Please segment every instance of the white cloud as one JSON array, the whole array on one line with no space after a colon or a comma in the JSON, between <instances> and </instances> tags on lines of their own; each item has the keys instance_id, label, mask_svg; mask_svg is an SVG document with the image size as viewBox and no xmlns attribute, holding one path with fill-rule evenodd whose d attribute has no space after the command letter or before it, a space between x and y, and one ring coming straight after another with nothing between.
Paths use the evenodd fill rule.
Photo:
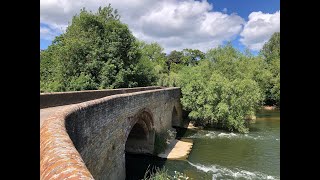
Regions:
<instances>
[{"instance_id":1,"label":"white cloud","mask_svg":"<svg viewBox=\"0 0 320 180\"><path fill-rule=\"evenodd\" d=\"M74 15L80 12L80 9L84 7L89 10L96 10L100 6L104 6L107 4L106 1L98 0L40 0L40 22L43 23L51 25L56 27L67 26L68 24L71 20Z\"/></svg>"},{"instance_id":2,"label":"white cloud","mask_svg":"<svg viewBox=\"0 0 320 180\"><path fill-rule=\"evenodd\" d=\"M260 50L263 46L263 44L269 40L271 36L274 32L280 32L280 11L275 12L274 14L263 13L260 11L258 12L253 12L248 16L249 20L244 27L244 28L240 35L243 37L240 40L240 42L250 49L253 50Z\"/></svg>"},{"instance_id":3,"label":"white cloud","mask_svg":"<svg viewBox=\"0 0 320 180\"><path fill-rule=\"evenodd\" d=\"M227 13L227 8L224 8L223 11L225 13Z\"/></svg>"},{"instance_id":4,"label":"white cloud","mask_svg":"<svg viewBox=\"0 0 320 180\"><path fill-rule=\"evenodd\" d=\"M59 35L59 33L58 32L46 27L40 27L40 38L45 40L49 40L51 41L53 40L55 36Z\"/></svg>"},{"instance_id":5,"label":"white cloud","mask_svg":"<svg viewBox=\"0 0 320 180\"><path fill-rule=\"evenodd\" d=\"M167 53L174 49L181 50L184 48L196 48L205 51L210 48L216 47L226 41L233 40L241 31L245 22L243 18L235 14L228 15L222 12L213 11L213 5L204 0L203 1L187 0L111 0L107 1L97 0L71 0L67 1L59 0L40 0L40 22L56 30L60 28L62 32L71 20L73 15L80 12L78 11L84 7L88 10L96 11L99 6L104 6L111 2L112 7L118 9L122 22L126 23L135 36L140 39L148 42L152 42L156 41L164 47Z\"/></svg>"}]
</instances>

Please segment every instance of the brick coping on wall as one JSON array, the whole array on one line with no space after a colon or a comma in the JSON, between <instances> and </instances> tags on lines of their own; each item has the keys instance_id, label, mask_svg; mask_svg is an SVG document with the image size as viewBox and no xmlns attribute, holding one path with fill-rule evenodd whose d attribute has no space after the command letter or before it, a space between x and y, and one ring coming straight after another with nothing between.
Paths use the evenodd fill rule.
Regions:
<instances>
[{"instance_id":1,"label":"brick coping on wall","mask_svg":"<svg viewBox=\"0 0 320 180\"><path fill-rule=\"evenodd\" d=\"M109 100L121 97L126 97L141 94L180 89L175 87L169 88L158 87L160 88L149 90L144 90L136 92L112 95L105 97L84 102L76 104L69 105L55 113L46 119L40 129L40 179L44 180L47 179L94 179L93 177L87 168L79 153L76 149L66 130L65 123L69 116L80 111L89 107L94 106ZM65 92L68 93L76 93L74 92Z\"/></svg>"}]
</instances>

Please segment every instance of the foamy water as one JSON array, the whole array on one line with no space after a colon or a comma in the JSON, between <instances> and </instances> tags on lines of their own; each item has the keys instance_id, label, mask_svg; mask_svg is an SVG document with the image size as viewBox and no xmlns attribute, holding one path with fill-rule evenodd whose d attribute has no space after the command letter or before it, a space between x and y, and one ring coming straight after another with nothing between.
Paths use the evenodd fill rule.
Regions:
<instances>
[{"instance_id":1,"label":"foamy water","mask_svg":"<svg viewBox=\"0 0 320 180\"><path fill-rule=\"evenodd\" d=\"M189 164L197 169L206 173L211 173L212 175L212 180L221 179L221 178L225 179L227 178L238 179L242 178L241 179L266 179L275 180L280 178L272 176L259 172L252 172L236 168L234 169L230 169L216 165L213 165L207 166L197 163L195 163L195 164L188 161Z\"/></svg>"},{"instance_id":2,"label":"foamy water","mask_svg":"<svg viewBox=\"0 0 320 180\"><path fill-rule=\"evenodd\" d=\"M200 130L194 134L187 137L185 138L192 138L197 139L201 138L210 139L221 138L236 139L243 138L256 140L260 140L273 139L277 141L281 140L279 138L275 138L272 136L269 137L265 136L263 137L259 135L250 135L246 134L234 133L219 132L203 130Z\"/></svg>"}]
</instances>

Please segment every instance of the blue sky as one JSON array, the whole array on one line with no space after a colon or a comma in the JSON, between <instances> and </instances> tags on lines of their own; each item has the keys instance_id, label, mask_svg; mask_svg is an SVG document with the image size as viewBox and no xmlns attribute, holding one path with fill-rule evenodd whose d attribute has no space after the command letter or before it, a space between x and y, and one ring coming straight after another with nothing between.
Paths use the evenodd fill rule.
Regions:
<instances>
[{"instance_id":1,"label":"blue sky","mask_svg":"<svg viewBox=\"0 0 320 180\"><path fill-rule=\"evenodd\" d=\"M207 1L213 4L213 6L214 10L221 11L223 11L225 7L227 9L227 13L236 13L247 21L248 21L248 17L251 12L255 12L260 11L264 13L268 13L272 14L280 10L280 0L241 0L239 1L235 0L209 0ZM232 41L232 45L237 48L241 51L243 52L244 51L246 47L240 42L239 43L240 36L236 36L238 37L236 39ZM257 51L251 51L255 54L257 54Z\"/></svg>"},{"instance_id":2,"label":"blue sky","mask_svg":"<svg viewBox=\"0 0 320 180\"><path fill-rule=\"evenodd\" d=\"M248 19L248 15L252 12L257 11L261 11L265 13L273 13L280 10L280 0L210 0L207 2L213 3L214 9L221 11L225 8L227 8L227 12L230 13L234 12L241 16L241 17L245 18L246 22Z\"/></svg>"},{"instance_id":3,"label":"blue sky","mask_svg":"<svg viewBox=\"0 0 320 180\"><path fill-rule=\"evenodd\" d=\"M180 51L184 48L190 48L199 49L205 52L209 49L224 44L228 41L231 41L233 45L241 51L248 47L255 55L274 32L280 32L280 0L207 0L209 1L195 0L124 0L120 1L114 0L103 1L99 0L88 0L84 1L70 0L65 1L53 0L40 0L40 49L46 49L51 43L55 36L61 34L65 30L73 15L79 12L80 8L84 7L89 10L95 11L100 6L105 6L110 2L113 7L119 10L122 22L127 23L131 31L136 37L147 42L157 42L164 48L167 53L175 49Z\"/></svg>"}]
</instances>

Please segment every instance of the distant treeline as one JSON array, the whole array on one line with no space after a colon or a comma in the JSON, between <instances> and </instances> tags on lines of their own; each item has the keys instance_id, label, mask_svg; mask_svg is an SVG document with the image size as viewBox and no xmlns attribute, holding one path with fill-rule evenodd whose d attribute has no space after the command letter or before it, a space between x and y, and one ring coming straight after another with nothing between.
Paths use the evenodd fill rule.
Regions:
<instances>
[{"instance_id":1,"label":"distant treeline","mask_svg":"<svg viewBox=\"0 0 320 180\"><path fill-rule=\"evenodd\" d=\"M163 86L180 86L182 91L182 104L185 110L189 111L189 117L199 124L210 125L232 131L248 132L248 123L245 119L253 115L261 105L276 105L280 108L280 33L274 33L270 39L263 47L257 56L253 56L248 50L244 54L232 47L231 43L210 50L205 53L195 49L185 49L181 51L173 51L168 55L164 53L164 49L157 43L147 43L138 40L133 36L128 27L119 20L119 14L110 5L99 9L96 14L82 9L79 14L74 16L71 23L67 28L66 32L55 38L52 44L45 50L40 51L40 92L74 91L113 88L119 88L158 85Z\"/></svg>"}]
</instances>

